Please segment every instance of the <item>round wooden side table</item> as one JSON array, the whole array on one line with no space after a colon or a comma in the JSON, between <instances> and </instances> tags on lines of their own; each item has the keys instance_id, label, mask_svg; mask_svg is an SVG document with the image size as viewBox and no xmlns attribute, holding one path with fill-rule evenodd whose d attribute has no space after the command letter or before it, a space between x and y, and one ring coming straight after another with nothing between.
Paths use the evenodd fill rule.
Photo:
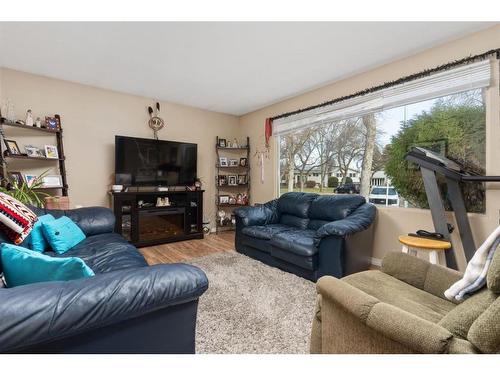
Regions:
<instances>
[{"instance_id":1,"label":"round wooden side table","mask_svg":"<svg viewBox=\"0 0 500 375\"><path fill-rule=\"evenodd\" d=\"M425 251L429 253L429 259L430 263L435 264L439 264L439 257L438 252L451 248L451 243L447 241L437 240L419 237L405 235L401 235L398 239L402 246L402 252L408 254L417 255L417 251Z\"/></svg>"}]
</instances>

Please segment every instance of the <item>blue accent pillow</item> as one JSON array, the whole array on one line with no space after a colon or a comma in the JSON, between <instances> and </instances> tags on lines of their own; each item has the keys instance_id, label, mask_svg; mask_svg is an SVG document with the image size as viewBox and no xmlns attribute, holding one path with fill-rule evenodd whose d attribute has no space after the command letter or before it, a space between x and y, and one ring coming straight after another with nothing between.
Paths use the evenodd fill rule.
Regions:
<instances>
[{"instance_id":1,"label":"blue accent pillow","mask_svg":"<svg viewBox=\"0 0 500 375\"><path fill-rule=\"evenodd\" d=\"M0 257L3 269L4 276L7 287L14 287L27 284L49 281L66 281L94 276L94 272L86 265L82 259L74 257L60 258L51 257L19 246L4 243L0 245Z\"/></svg>"},{"instance_id":2,"label":"blue accent pillow","mask_svg":"<svg viewBox=\"0 0 500 375\"><path fill-rule=\"evenodd\" d=\"M44 235L51 247L57 254L62 254L75 246L86 238L86 237L82 230L67 216L63 216L53 221L43 222L42 225Z\"/></svg>"},{"instance_id":3,"label":"blue accent pillow","mask_svg":"<svg viewBox=\"0 0 500 375\"><path fill-rule=\"evenodd\" d=\"M47 222L54 221L55 219L51 214L47 214L42 216L39 216L37 221L34 225L32 230L29 235L19 246L27 247L33 251L42 252L48 249L49 245L44 236L42 227L42 223Z\"/></svg>"}]
</instances>

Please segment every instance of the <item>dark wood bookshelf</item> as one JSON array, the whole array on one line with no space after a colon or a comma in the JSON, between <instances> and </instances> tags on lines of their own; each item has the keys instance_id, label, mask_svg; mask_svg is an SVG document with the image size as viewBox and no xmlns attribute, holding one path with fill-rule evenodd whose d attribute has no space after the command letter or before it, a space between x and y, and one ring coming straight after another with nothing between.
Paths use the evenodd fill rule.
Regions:
<instances>
[{"instance_id":1,"label":"dark wood bookshelf","mask_svg":"<svg viewBox=\"0 0 500 375\"><path fill-rule=\"evenodd\" d=\"M2 118L0 123L4 126L8 126L10 127L28 130L55 134L62 132L62 128L61 130L56 130L45 128L41 128L32 126L28 126L10 122Z\"/></svg>"},{"instance_id":2,"label":"dark wood bookshelf","mask_svg":"<svg viewBox=\"0 0 500 375\"><path fill-rule=\"evenodd\" d=\"M5 153L4 158L18 159L22 159L29 160L29 159L36 160L44 160L57 161L66 160L63 158L55 158L39 157L35 157L24 155L6 154Z\"/></svg>"},{"instance_id":3,"label":"dark wood bookshelf","mask_svg":"<svg viewBox=\"0 0 500 375\"><path fill-rule=\"evenodd\" d=\"M249 137L246 137L246 146L240 147L219 147L219 136L216 139L215 152L216 150L217 161L215 166L217 171L215 185L216 183L216 197L215 195L217 211L215 220L216 226L216 233L228 230L234 230L235 226L230 222L227 224L221 224L218 212L223 209L226 213L226 217L230 219L232 218L232 209L249 205L250 195L250 141ZM219 176L228 176L232 174L245 174L247 183L235 185L219 185ZM239 165L235 166L220 166L220 156L226 157L223 152L230 152L231 158L246 158L248 164L244 166ZM247 195L247 204L242 204L220 203L220 196L227 195L236 195L236 193L245 194ZM228 194L225 192L227 191L231 192Z\"/></svg>"},{"instance_id":4,"label":"dark wood bookshelf","mask_svg":"<svg viewBox=\"0 0 500 375\"><path fill-rule=\"evenodd\" d=\"M0 118L0 144L3 150L5 146L5 132L8 128L25 130L29 132L50 134L56 136L56 145L59 157L58 158L36 157L29 156L25 154L11 154L7 152L0 152L0 161L1 165L0 172L0 185L8 187L9 185L7 177L8 176L7 161L8 159L21 160L30 160L35 162L56 161L58 162L58 168L62 181L62 187L42 187L35 189L39 191L52 190L60 190L62 196L67 196L69 187L68 188L65 163L65 158L62 135L63 131L60 116L56 114L54 117L58 118L59 125L59 129L52 129L29 126L19 124L8 121L4 118Z\"/></svg>"}]
</instances>

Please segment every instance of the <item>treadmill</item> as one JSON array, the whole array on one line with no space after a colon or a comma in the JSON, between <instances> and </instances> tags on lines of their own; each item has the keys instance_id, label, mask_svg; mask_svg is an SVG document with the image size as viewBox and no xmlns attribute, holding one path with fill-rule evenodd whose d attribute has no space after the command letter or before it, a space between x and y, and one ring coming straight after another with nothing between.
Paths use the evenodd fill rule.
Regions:
<instances>
[{"instance_id":1,"label":"treadmill","mask_svg":"<svg viewBox=\"0 0 500 375\"><path fill-rule=\"evenodd\" d=\"M445 177L448 190L448 200L450 201L456 220L467 262L471 259L477 249L475 245L462 194L459 184L461 182L500 182L500 176L483 176L470 173L464 170L461 165L439 154L427 149L420 147L415 147L405 155L405 160L414 163L419 166L422 174L425 190L430 208L435 231L442 234L452 245L450 249L445 250L445 254L447 266L454 269L458 269L455 252L451 240L451 234L453 227L447 223L444 206L437 182L436 173Z\"/></svg>"}]
</instances>

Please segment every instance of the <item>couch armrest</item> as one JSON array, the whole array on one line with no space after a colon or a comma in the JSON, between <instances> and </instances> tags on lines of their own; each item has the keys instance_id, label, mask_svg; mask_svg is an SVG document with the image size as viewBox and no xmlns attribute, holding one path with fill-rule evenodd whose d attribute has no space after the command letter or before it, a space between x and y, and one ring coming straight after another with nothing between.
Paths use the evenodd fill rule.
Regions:
<instances>
[{"instance_id":1,"label":"couch armrest","mask_svg":"<svg viewBox=\"0 0 500 375\"><path fill-rule=\"evenodd\" d=\"M382 272L394 277L411 285L441 298L446 299L443 292L448 289L452 284L459 280L463 276L460 272L437 265L434 265L422 259L402 253L391 252L386 255L382 262Z\"/></svg>"},{"instance_id":2,"label":"couch armrest","mask_svg":"<svg viewBox=\"0 0 500 375\"><path fill-rule=\"evenodd\" d=\"M50 214L57 218L63 216L67 216L77 224L87 236L89 236L106 233L111 233L114 231L115 221L114 213L109 208L96 206L94 207L86 207L68 210L52 210L36 208L34 211L37 215Z\"/></svg>"},{"instance_id":3,"label":"couch armrest","mask_svg":"<svg viewBox=\"0 0 500 375\"><path fill-rule=\"evenodd\" d=\"M18 351L38 344L63 338L116 323L171 306L196 300L208 287L206 275L196 267L184 264L155 265L154 266L123 270L97 275L93 277L63 282L47 282L0 289L0 304L2 311L0 322L0 352Z\"/></svg>"},{"instance_id":4,"label":"couch armrest","mask_svg":"<svg viewBox=\"0 0 500 375\"><path fill-rule=\"evenodd\" d=\"M278 219L277 206L277 200L273 200L262 205L255 206L249 207L241 207L234 210L235 217L245 226L264 225L276 223Z\"/></svg>"},{"instance_id":5,"label":"couch armrest","mask_svg":"<svg viewBox=\"0 0 500 375\"><path fill-rule=\"evenodd\" d=\"M340 306L368 327L390 339L401 344L414 351L422 353L446 353L453 336L449 331L442 327L418 317L396 307L382 302L342 280L326 276L320 279L317 284L317 290L323 300L327 300Z\"/></svg>"},{"instance_id":6,"label":"couch armrest","mask_svg":"<svg viewBox=\"0 0 500 375\"><path fill-rule=\"evenodd\" d=\"M344 237L367 229L374 221L376 213L376 206L370 203L365 203L354 211L353 213L344 219L339 220L325 224L318 229L316 233L316 238L320 240L325 237L330 236Z\"/></svg>"}]
</instances>

